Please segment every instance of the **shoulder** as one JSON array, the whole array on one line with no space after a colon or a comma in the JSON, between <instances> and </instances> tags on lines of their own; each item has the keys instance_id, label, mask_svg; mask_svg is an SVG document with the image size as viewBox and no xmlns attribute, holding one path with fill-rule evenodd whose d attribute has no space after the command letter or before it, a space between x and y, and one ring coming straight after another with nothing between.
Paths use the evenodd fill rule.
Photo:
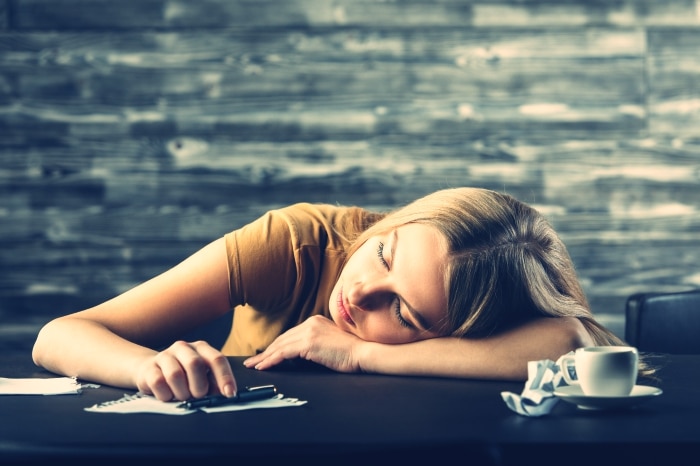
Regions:
<instances>
[{"instance_id":1,"label":"shoulder","mask_svg":"<svg viewBox=\"0 0 700 466\"><path fill-rule=\"evenodd\" d=\"M298 203L283 208L271 211L267 214L273 223L278 222L283 224L279 227L288 228L293 243L298 247L313 245L319 245L333 249L345 249L351 239L358 235L368 225L368 220L373 218L374 214L362 208L353 206L340 206L328 204Z\"/></svg>"},{"instance_id":2,"label":"shoulder","mask_svg":"<svg viewBox=\"0 0 700 466\"><path fill-rule=\"evenodd\" d=\"M270 210L252 222L225 235L229 263L244 262L247 256L252 261L282 264L288 263L295 251L314 249L320 251L335 250L341 252L347 249L352 239L366 227L367 219L374 215L359 207L349 207L326 204L297 203L287 206Z\"/></svg>"},{"instance_id":3,"label":"shoulder","mask_svg":"<svg viewBox=\"0 0 700 466\"><path fill-rule=\"evenodd\" d=\"M305 223L338 226L356 218L361 218L369 212L357 206L344 206L328 204L300 203L296 203L285 207L270 211L269 214L274 215L280 215L291 221L298 223Z\"/></svg>"},{"instance_id":4,"label":"shoulder","mask_svg":"<svg viewBox=\"0 0 700 466\"><path fill-rule=\"evenodd\" d=\"M357 223L356 218L362 218L364 210L356 207L344 207L322 204L299 203L268 211L252 222L225 235L225 239L231 287L231 302L235 305L245 302L259 310L279 309L297 300L298 293L320 280L321 273L334 274L335 266L344 255L348 244L346 239Z\"/></svg>"}]
</instances>

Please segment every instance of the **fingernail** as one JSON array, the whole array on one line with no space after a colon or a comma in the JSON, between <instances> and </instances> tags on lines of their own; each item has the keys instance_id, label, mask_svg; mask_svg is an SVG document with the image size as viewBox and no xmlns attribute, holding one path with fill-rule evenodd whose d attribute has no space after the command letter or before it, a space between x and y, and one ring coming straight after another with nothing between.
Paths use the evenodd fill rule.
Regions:
<instances>
[{"instance_id":1,"label":"fingernail","mask_svg":"<svg viewBox=\"0 0 700 466\"><path fill-rule=\"evenodd\" d=\"M223 392L226 397L230 397L234 396L234 393L233 388L231 384L226 384L224 387Z\"/></svg>"}]
</instances>

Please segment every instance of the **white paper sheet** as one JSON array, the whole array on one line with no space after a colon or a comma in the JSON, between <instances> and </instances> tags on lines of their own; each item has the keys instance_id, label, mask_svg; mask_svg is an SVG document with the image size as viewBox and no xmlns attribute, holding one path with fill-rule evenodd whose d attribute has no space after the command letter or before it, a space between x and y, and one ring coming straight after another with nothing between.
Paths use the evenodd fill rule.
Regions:
<instances>
[{"instance_id":1,"label":"white paper sheet","mask_svg":"<svg viewBox=\"0 0 700 466\"><path fill-rule=\"evenodd\" d=\"M152 413L176 415L184 415L193 413L195 410L184 409L179 407L180 401L168 402L163 402L152 396L137 393L135 394L125 394L122 398L115 400L101 403L85 408L85 411L103 413Z\"/></svg>"},{"instance_id":2,"label":"white paper sheet","mask_svg":"<svg viewBox=\"0 0 700 466\"><path fill-rule=\"evenodd\" d=\"M83 386L74 378L68 377L46 378L6 378L0 377L0 395L48 395L79 394Z\"/></svg>"},{"instance_id":3,"label":"white paper sheet","mask_svg":"<svg viewBox=\"0 0 700 466\"><path fill-rule=\"evenodd\" d=\"M140 393L126 394L120 399L94 405L85 409L85 411L103 413L119 413L123 414L134 413L151 413L171 415L183 415L195 413L199 409L189 409L178 407L182 403L178 401L166 402L160 401L154 397ZM273 398L242 403L237 403L215 407L200 408L203 412L212 413L264 408L276 408L301 406L308 402L292 398L285 398L281 393Z\"/></svg>"}]
</instances>

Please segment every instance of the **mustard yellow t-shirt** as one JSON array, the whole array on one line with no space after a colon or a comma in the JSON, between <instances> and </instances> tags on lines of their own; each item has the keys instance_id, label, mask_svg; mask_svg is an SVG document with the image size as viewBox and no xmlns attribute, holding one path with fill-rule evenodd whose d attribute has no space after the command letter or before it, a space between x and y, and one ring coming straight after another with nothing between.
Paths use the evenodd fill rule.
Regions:
<instances>
[{"instance_id":1,"label":"mustard yellow t-shirt","mask_svg":"<svg viewBox=\"0 0 700 466\"><path fill-rule=\"evenodd\" d=\"M263 350L280 334L314 315L329 316L328 305L331 293L341 270L350 239L377 219L377 215L357 207L343 207L321 204L301 203L267 213L252 223L225 235L229 270L231 306L234 310L232 329L222 349L223 354L231 356L247 356Z\"/></svg>"}]
</instances>

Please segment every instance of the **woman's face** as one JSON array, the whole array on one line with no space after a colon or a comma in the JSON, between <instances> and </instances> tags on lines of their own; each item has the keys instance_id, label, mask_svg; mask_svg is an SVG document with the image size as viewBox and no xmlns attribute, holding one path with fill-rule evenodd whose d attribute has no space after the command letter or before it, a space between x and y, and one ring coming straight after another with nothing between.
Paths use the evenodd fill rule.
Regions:
<instances>
[{"instance_id":1,"label":"woman's face","mask_svg":"<svg viewBox=\"0 0 700 466\"><path fill-rule=\"evenodd\" d=\"M408 224L383 235L372 237L366 242L350 257L333 290L329 304L331 318L340 328L368 341L391 344L406 343L441 336L437 330L446 315L447 303L444 268L448 256L446 242L435 228L421 224Z\"/></svg>"}]
</instances>

